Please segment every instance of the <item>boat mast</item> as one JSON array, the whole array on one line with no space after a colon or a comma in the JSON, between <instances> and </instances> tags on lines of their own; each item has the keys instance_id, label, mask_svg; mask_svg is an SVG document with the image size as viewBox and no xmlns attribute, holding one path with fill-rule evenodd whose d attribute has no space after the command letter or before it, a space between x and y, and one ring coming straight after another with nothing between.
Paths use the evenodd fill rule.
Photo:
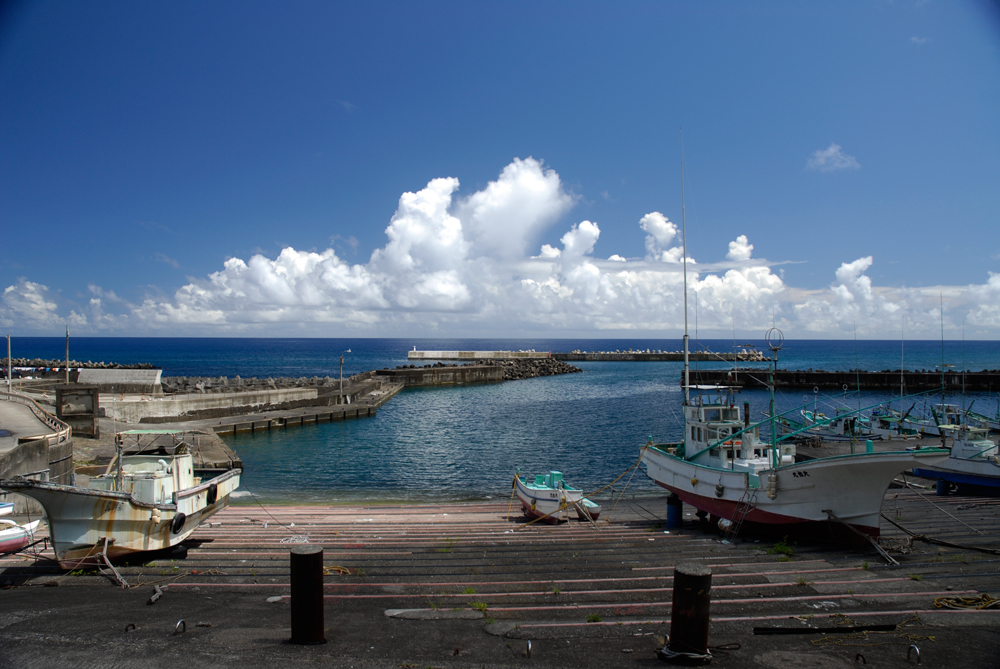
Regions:
<instances>
[{"instance_id":1,"label":"boat mast","mask_svg":"<svg viewBox=\"0 0 1000 669\"><path fill-rule=\"evenodd\" d=\"M686 261L687 257L686 246L686 221L684 185L683 135L681 130L680 138L681 148L682 205L682 228L683 278L684 330L683 342L684 352L684 405L688 406L690 402L689 355L688 319Z\"/></svg>"}]
</instances>

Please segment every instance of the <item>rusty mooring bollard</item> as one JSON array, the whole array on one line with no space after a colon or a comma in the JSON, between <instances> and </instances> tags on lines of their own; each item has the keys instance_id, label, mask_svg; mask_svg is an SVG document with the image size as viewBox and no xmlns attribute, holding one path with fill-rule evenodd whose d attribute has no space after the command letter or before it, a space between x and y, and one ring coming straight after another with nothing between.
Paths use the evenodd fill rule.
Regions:
<instances>
[{"instance_id":1,"label":"rusty mooring bollard","mask_svg":"<svg viewBox=\"0 0 1000 669\"><path fill-rule=\"evenodd\" d=\"M672 663L689 665L706 664L711 661L711 655L708 651L708 640L711 582L711 570L704 565L693 563L682 563L675 567L674 576L670 631L668 645L658 653L661 659Z\"/></svg>"},{"instance_id":2,"label":"rusty mooring bollard","mask_svg":"<svg viewBox=\"0 0 1000 669\"><path fill-rule=\"evenodd\" d=\"M324 630L323 559L323 550L321 546L307 545L293 547L290 552L291 590L291 644L322 644L326 642Z\"/></svg>"}]
</instances>

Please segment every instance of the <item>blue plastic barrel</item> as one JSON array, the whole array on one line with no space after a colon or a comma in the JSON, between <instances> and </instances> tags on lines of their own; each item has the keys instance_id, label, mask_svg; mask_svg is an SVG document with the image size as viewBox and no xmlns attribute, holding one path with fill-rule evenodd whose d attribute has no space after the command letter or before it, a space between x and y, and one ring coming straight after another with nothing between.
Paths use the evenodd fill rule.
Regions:
<instances>
[{"instance_id":1,"label":"blue plastic barrel","mask_svg":"<svg viewBox=\"0 0 1000 669\"><path fill-rule=\"evenodd\" d=\"M666 526L669 528L677 528L681 527L683 516L683 505L681 499L674 495L670 495L667 500L667 517Z\"/></svg>"}]
</instances>

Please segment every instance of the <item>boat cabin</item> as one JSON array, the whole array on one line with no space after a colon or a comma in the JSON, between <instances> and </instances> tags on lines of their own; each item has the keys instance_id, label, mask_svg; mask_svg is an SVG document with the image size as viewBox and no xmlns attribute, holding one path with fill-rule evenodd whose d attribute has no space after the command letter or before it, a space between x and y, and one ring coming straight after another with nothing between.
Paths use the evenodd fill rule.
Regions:
<instances>
[{"instance_id":1,"label":"boat cabin","mask_svg":"<svg viewBox=\"0 0 1000 669\"><path fill-rule=\"evenodd\" d=\"M733 403L731 393L714 395L703 394L692 397L690 404L684 407L686 428L684 443L685 458L708 466L725 469L743 470L753 472L771 468L771 446L759 438L759 427L755 426L741 433L750 424L741 417L741 409ZM793 443L784 443L779 446L782 465L794 462L795 448Z\"/></svg>"},{"instance_id":2,"label":"boat cabin","mask_svg":"<svg viewBox=\"0 0 1000 669\"><path fill-rule=\"evenodd\" d=\"M968 459L995 459L998 455L998 445L988 438L988 429L970 427L962 430L956 438L951 448L952 457Z\"/></svg>"},{"instance_id":3,"label":"boat cabin","mask_svg":"<svg viewBox=\"0 0 1000 669\"><path fill-rule=\"evenodd\" d=\"M117 461L113 460L105 474L89 479L88 488L99 490L116 490L130 493L137 501L148 504L174 504L174 494L178 491L190 488L200 483L200 479L193 476L193 464L191 454L185 453L173 455L147 455L123 456L120 477L119 476Z\"/></svg>"}]
</instances>

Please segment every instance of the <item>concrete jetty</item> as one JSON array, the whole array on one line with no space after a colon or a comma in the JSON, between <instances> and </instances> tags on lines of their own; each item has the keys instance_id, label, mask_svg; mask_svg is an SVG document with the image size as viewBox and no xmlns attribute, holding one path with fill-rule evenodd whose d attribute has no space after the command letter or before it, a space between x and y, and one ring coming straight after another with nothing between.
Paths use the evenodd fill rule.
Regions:
<instances>
[{"instance_id":1,"label":"concrete jetty","mask_svg":"<svg viewBox=\"0 0 1000 669\"><path fill-rule=\"evenodd\" d=\"M117 569L132 587L122 590L96 571L67 573L55 568L50 551L0 558L0 646L5 666L133 665L137 658L158 658L159 664L189 667L264 667L321 662L344 667L653 667L670 624L674 566L692 561L712 569L710 641L718 666L905 666L909 646L916 645L922 665L996 668L1000 611L971 608L985 595L1000 595L998 570L1000 503L976 498L933 498L925 488L890 489L884 501L883 543L900 566L890 566L875 551L741 534L733 544L721 544L717 532L684 507L682 527L667 530L665 497L601 501L609 522L527 526L516 507L508 520L507 500L459 504L298 506L234 506L214 516L175 551L141 558ZM291 646L289 548L304 543L324 548L325 645ZM164 591L154 604L147 604L155 585Z\"/></svg>"},{"instance_id":2,"label":"concrete jetty","mask_svg":"<svg viewBox=\"0 0 1000 669\"><path fill-rule=\"evenodd\" d=\"M400 366L394 369L379 370L378 374L395 380L408 387L421 386L458 385L515 380L582 372L580 368L546 357L485 359L482 364L447 365L440 362L430 365L416 365Z\"/></svg>"},{"instance_id":3,"label":"concrete jetty","mask_svg":"<svg viewBox=\"0 0 1000 669\"><path fill-rule=\"evenodd\" d=\"M577 350L569 352L513 351L419 351L415 349L406 353L409 360L424 361L503 360L529 360L550 359L567 362L580 361L633 362L682 362L684 358L684 351L638 350L618 351L583 351ZM722 352L690 351L689 356L691 361L712 361L743 362L768 361L769 359L755 349L747 349L736 352Z\"/></svg>"}]
</instances>

